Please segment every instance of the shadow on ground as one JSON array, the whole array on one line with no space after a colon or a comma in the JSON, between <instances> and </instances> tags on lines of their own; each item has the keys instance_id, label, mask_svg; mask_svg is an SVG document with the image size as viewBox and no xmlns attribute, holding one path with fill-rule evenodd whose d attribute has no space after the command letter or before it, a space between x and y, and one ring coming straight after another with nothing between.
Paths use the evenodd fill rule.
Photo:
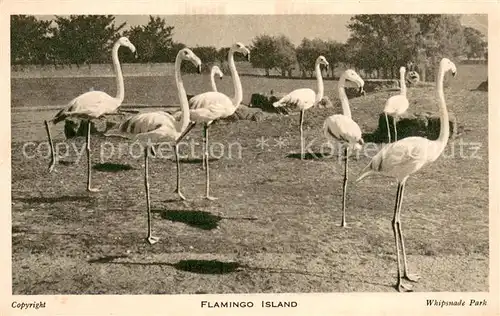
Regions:
<instances>
[{"instance_id":1,"label":"shadow on ground","mask_svg":"<svg viewBox=\"0 0 500 316\"><path fill-rule=\"evenodd\" d=\"M234 261L204 260L193 259L181 260L175 263L161 262L144 262L122 261L114 261L126 258L129 256L123 255L118 255L116 256L107 256L89 260L88 263L92 264L96 263L105 264L110 264L134 266L167 266L175 268L176 270L193 273L219 275L245 271L284 274L296 274L336 280L347 276L355 276L345 272L340 273L338 276L311 272L293 269L281 268L255 267ZM370 282L368 276L366 282L367 283L380 286L391 287L393 285L373 282Z\"/></svg>"},{"instance_id":2,"label":"shadow on ground","mask_svg":"<svg viewBox=\"0 0 500 316\"><path fill-rule=\"evenodd\" d=\"M17 201L27 203L50 203L71 202L78 202L83 201L87 202L95 200L94 199L94 197L86 195L74 195L76 196L68 195L62 195L64 196L50 197L35 197L17 198L13 198L13 201Z\"/></svg>"},{"instance_id":3,"label":"shadow on ground","mask_svg":"<svg viewBox=\"0 0 500 316\"><path fill-rule=\"evenodd\" d=\"M316 153L304 153L304 160L313 160L326 158L330 158L332 155L328 153L329 154L318 152ZM288 158L298 159L301 159L301 153L291 153L286 156Z\"/></svg>"},{"instance_id":4,"label":"shadow on ground","mask_svg":"<svg viewBox=\"0 0 500 316\"><path fill-rule=\"evenodd\" d=\"M118 172L131 170L135 170L136 168L128 164L108 163L104 163L100 164L93 165L93 169L97 171L104 172Z\"/></svg>"},{"instance_id":5,"label":"shadow on ground","mask_svg":"<svg viewBox=\"0 0 500 316\"><path fill-rule=\"evenodd\" d=\"M184 159L179 159L180 164L181 163L188 164L201 164L203 160L200 158L182 158ZM217 158L209 158L209 162L212 162L220 160ZM175 159L171 161L175 162Z\"/></svg>"},{"instance_id":6,"label":"shadow on ground","mask_svg":"<svg viewBox=\"0 0 500 316\"><path fill-rule=\"evenodd\" d=\"M255 220L258 218L252 217L228 217L216 215L212 214L208 212L195 210L153 210L154 213L159 213L162 218L168 220L175 222L180 222L188 225L192 227L198 228L204 230L212 230L218 228L218 224L222 219L235 220Z\"/></svg>"}]
</instances>

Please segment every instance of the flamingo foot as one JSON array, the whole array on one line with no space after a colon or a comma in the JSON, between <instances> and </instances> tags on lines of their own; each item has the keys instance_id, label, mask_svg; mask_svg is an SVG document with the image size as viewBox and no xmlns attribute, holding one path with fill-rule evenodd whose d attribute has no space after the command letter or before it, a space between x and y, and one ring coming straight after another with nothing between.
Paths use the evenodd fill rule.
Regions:
<instances>
[{"instance_id":1,"label":"flamingo foot","mask_svg":"<svg viewBox=\"0 0 500 316\"><path fill-rule=\"evenodd\" d=\"M49 165L48 172L50 173L54 170L56 163L56 159L51 159L51 161Z\"/></svg>"},{"instance_id":2,"label":"flamingo foot","mask_svg":"<svg viewBox=\"0 0 500 316\"><path fill-rule=\"evenodd\" d=\"M152 236L148 236L146 239L150 245L152 245L158 242L159 240L159 238L157 237Z\"/></svg>"},{"instance_id":3,"label":"flamingo foot","mask_svg":"<svg viewBox=\"0 0 500 316\"><path fill-rule=\"evenodd\" d=\"M87 191L90 192L94 193L99 192L100 192L100 189L96 188L87 188Z\"/></svg>"},{"instance_id":4,"label":"flamingo foot","mask_svg":"<svg viewBox=\"0 0 500 316\"><path fill-rule=\"evenodd\" d=\"M339 226L346 229L352 228L349 226L347 226L346 222L342 222Z\"/></svg>"},{"instance_id":5,"label":"flamingo foot","mask_svg":"<svg viewBox=\"0 0 500 316\"><path fill-rule=\"evenodd\" d=\"M411 286L409 285L402 284L400 280L397 285L395 287L398 291L399 292L413 292L413 290Z\"/></svg>"},{"instance_id":6,"label":"flamingo foot","mask_svg":"<svg viewBox=\"0 0 500 316\"><path fill-rule=\"evenodd\" d=\"M416 282L414 283L418 282L419 278L420 280L421 278L419 275L415 274L405 274L403 277L403 279L407 280L411 282Z\"/></svg>"},{"instance_id":7,"label":"flamingo foot","mask_svg":"<svg viewBox=\"0 0 500 316\"><path fill-rule=\"evenodd\" d=\"M207 200L214 201L218 199L218 198L208 195L205 197Z\"/></svg>"},{"instance_id":8,"label":"flamingo foot","mask_svg":"<svg viewBox=\"0 0 500 316\"><path fill-rule=\"evenodd\" d=\"M174 193L178 194L179 198L184 201L186 200L185 196L183 195L179 189L175 189L174 192Z\"/></svg>"}]
</instances>

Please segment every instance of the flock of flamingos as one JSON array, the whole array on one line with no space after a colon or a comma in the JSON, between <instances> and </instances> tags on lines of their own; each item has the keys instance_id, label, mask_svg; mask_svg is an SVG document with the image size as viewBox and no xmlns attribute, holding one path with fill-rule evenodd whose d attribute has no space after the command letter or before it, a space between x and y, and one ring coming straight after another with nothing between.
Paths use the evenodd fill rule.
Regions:
<instances>
[{"instance_id":1,"label":"flock of flamingos","mask_svg":"<svg viewBox=\"0 0 500 316\"><path fill-rule=\"evenodd\" d=\"M201 74L201 60L188 48L181 49L175 59L175 79L180 105L180 111L172 115L162 111L135 114L124 121L107 136L118 136L136 140L144 144L144 179L147 203L148 225L147 241L151 244L157 243L158 238L152 235L149 185L148 174L148 157L155 154L154 145L163 142L174 142L177 172L177 193L181 199L185 199L180 188L180 169L178 155L178 144L198 122L203 124L204 147L203 154L203 165L206 172L206 199L215 200L209 193L208 132L211 123L215 120L233 115L243 99L242 87L234 61L234 53L240 53L250 58L250 51L241 43L235 43L229 50L228 61L236 95L231 98L217 91L213 78L214 74L223 75L218 68L212 70L212 91L207 92L194 96L188 101L180 71L182 61L188 61L195 65ZM433 141L420 137L409 137L391 142L378 152L364 169L358 181L373 173L380 173L396 178L398 185L392 225L396 246L398 271L396 289L400 291L411 291L411 286L403 283L403 279L416 282L420 277L408 274L408 269L400 216L406 180L423 166L436 160L444 150L449 137L448 115L443 90L444 75L450 70L454 77L457 71L455 64L445 57L440 62L436 82L436 94L440 112L440 133L438 139ZM118 51L121 46L127 47L135 54L136 48L126 37L122 37L113 45L112 58L117 80L117 97L112 97L105 92L97 91L87 92L75 98L49 121L45 121L52 157L49 168L50 173L56 164L56 157L48 123L55 124L71 117L87 120L89 126L86 143L86 151L88 159L87 174L87 190L92 192L99 191L91 186L90 121L108 114L116 113L124 98L124 90L123 77L118 58ZM345 87L346 79L355 83L363 93L364 80L353 70L348 69L341 76L338 83L338 94L342 104L343 114L337 114L326 118L323 127L325 138L343 143L345 156L345 170L343 186L342 213L342 226L346 227L345 214L349 150L360 150L364 144L360 127L352 119ZM328 67L328 62L322 55L316 59L315 69L317 84L317 92L307 88L294 90L272 105L276 107L291 107L300 111L301 158L304 156L303 120L304 111L312 107L323 98L324 89L321 71L321 65ZM388 99L384 112L395 117L405 112L408 107L404 75L406 69L401 66L401 93ZM400 250L403 256L403 271L401 271Z\"/></svg>"}]
</instances>

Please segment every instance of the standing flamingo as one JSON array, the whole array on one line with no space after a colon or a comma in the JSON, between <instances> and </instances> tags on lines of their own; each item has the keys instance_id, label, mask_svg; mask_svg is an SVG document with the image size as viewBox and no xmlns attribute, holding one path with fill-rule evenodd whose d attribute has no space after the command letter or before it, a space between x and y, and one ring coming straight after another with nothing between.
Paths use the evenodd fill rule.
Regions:
<instances>
[{"instance_id":1,"label":"standing flamingo","mask_svg":"<svg viewBox=\"0 0 500 316\"><path fill-rule=\"evenodd\" d=\"M337 114L326 118L323 127L324 133L327 139L339 141L344 147L345 162L343 186L342 211L342 219L341 226L346 227L345 213L346 205L346 198L348 175L348 167L349 147L359 150L364 143L362 136L361 130L357 123L352 120L348 99L345 92L345 81L349 80L356 83L361 91L362 91L364 84L363 80L354 70L348 69L340 76L338 84L338 92L344 114Z\"/></svg>"},{"instance_id":2,"label":"standing flamingo","mask_svg":"<svg viewBox=\"0 0 500 316\"><path fill-rule=\"evenodd\" d=\"M181 64L183 60L191 61L197 68L199 73L201 73L201 61L190 49L184 48L179 51L176 57L175 64L175 78L181 109L181 117L178 122L171 114L161 111L137 114L129 118L118 126L118 133L114 136L126 136L131 135L145 145L144 151L145 167L144 179L146 194L148 221L148 235L147 240L151 245L160 240L156 237L152 236L150 198L148 172L148 159L152 146L164 141L173 141L175 154L177 165L177 192L182 199L185 199L179 189L180 177L180 169L178 157L178 144L194 125L190 123L190 118L188 102L181 75Z\"/></svg>"},{"instance_id":3,"label":"standing flamingo","mask_svg":"<svg viewBox=\"0 0 500 316\"><path fill-rule=\"evenodd\" d=\"M388 116L389 115L393 116L393 121L395 136L395 141L397 141L397 137L396 118L401 115L407 110L409 106L409 102L407 98L406 77L405 78L406 67L400 67L400 94L392 96L387 100L384 110L385 117L387 126L388 136L388 142L391 143L391 133L389 125Z\"/></svg>"},{"instance_id":4,"label":"standing flamingo","mask_svg":"<svg viewBox=\"0 0 500 316\"><path fill-rule=\"evenodd\" d=\"M45 125L51 151L51 162L49 166L49 172L52 172L56 163L56 158L49 126L49 122L55 125L69 117L73 117L87 120L87 130L86 149L88 161L87 176L87 191L96 192L99 190L91 187L91 159L90 144L91 120L115 112L124 100L124 87L123 76L118 58L118 51L120 46L124 46L129 48L133 53L137 52L135 46L131 43L127 37L121 37L115 43L112 49L112 59L116 76L117 90L117 97L112 97L103 91L89 91L75 98L69 102L68 106L57 113L54 118L49 121L45 120Z\"/></svg>"},{"instance_id":5,"label":"standing flamingo","mask_svg":"<svg viewBox=\"0 0 500 316\"><path fill-rule=\"evenodd\" d=\"M234 53L237 52L247 56L247 60L250 60L250 51L241 43L237 42L229 48L228 57L228 62L233 82L235 93L235 97L231 99L223 93L213 91L200 94L195 96L189 100L191 120L196 123L203 123L204 147L203 160L205 160L206 182L206 199L213 200L217 199L209 195L209 178L208 133L208 129L210 125L214 120L227 117L233 114L242 102L243 97L242 86L234 61Z\"/></svg>"},{"instance_id":6,"label":"standing flamingo","mask_svg":"<svg viewBox=\"0 0 500 316\"><path fill-rule=\"evenodd\" d=\"M304 111L310 108L314 105L322 100L324 93L324 87L320 65L325 65L328 70L329 63L324 56L320 56L316 59L315 66L315 70L317 82L317 94L314 90L307 88L297 89L293 91L279 100L273 103L273 107L285 107L294 109L296 108L300 109L300 121L299 125L300 130L301 152L301 159L304 159L304 146L303 127Z\"/></svg>"},{"instance_id":7,"label":"standing flamingo","mask_svg":"<svg viewBox=\"0 0 500 316\"><path fill-rule=\"evenodd\" d=\"M404 242L400 219L402 201L404 193L405 183L409 176L428 164L434 161L440 156L447 144L449 136L449 119L443 91L443 82L446 71L450 71L454 77L457 71L455 64L446 58L443 58L440 63L436 81L436 91L440 112L440 133L437 140L432 141L422 137L409 137L393 143L389 144L374 156L369 164L364 168L363 173L357 180L358 182L368 175L379 172L397 179L398 183L394 213L392 225L396 246L398 271L396 289L399 291L410 291L412 289L402 284L402 278L414 282L418 281L420 277L416 275L409 275L408 270ZM401 277L400 254L400 244L403 255L404 273Z\"/></svg>"},{"instance_id":8,"label":"standing flamingo","mask_svg":"<svg viewBox=\"0 0 500 316\"><path fill-rule=\"evenodd\" d=\"M223 77L223 73L217 65L214 65L211 69L210 78L212 90L213 91L217 92L218 91L217 88L215 81L215 77L217 74L222 81ZM177 118L180 117L181 112L179 111L176 112L172 115ZM187 97L189 101L194 95L192 95L188 94Z\"/></svg>"},{"instance_id":9,"label":"standing flamingo","mask_svg":"<svg viewBox=\"0 0 500 316\"><path fill-rule=\"evenodd\" d=\"M217 65L214 65L211 69L210 77L211 83L212 91L217 92L217 87L215 81L215 77L217 74L222 81L223 75L223 73ZM180 111L173 113L173 116L177 119L180 117L181 113ZM206 164L206 162L204 158L202 160L202 167L204 171L206 167L205 162ZM195 95L187 95L188 100L189 100ZM203 153L205 152L203 148Z\"/></svg>"}]
</instances>

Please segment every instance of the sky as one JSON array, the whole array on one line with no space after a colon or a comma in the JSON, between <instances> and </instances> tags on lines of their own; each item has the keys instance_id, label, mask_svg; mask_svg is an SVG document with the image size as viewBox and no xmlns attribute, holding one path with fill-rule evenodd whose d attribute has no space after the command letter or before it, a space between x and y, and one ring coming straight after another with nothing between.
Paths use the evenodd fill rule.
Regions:
<instances>
[{"instance_id":1,"label":"sky","mask_svg":"<svg viewBox=\"0 0 500 316\"><path fill-rule=\"evenodd\" d=\"M254 37L261 34L276 35L282 34L288 36L295 45L299 45L304 37L311 38L318 37L325 40L330 39L341 42L345 42L349 36L349 32L346 26L352 15L158 15L165 19L168 25L174 26L174 41L183 43L189 46L208 46L223 47L230 46L237 41L249 45ZM463 15L462 24L476 28L487 36L487 15ZM148 15L116 15L117 25L127 21L127 26L146 24L149 19ZM36 16L42 19L53 19L55 16Z\"/></svg>"}]
</instances>

